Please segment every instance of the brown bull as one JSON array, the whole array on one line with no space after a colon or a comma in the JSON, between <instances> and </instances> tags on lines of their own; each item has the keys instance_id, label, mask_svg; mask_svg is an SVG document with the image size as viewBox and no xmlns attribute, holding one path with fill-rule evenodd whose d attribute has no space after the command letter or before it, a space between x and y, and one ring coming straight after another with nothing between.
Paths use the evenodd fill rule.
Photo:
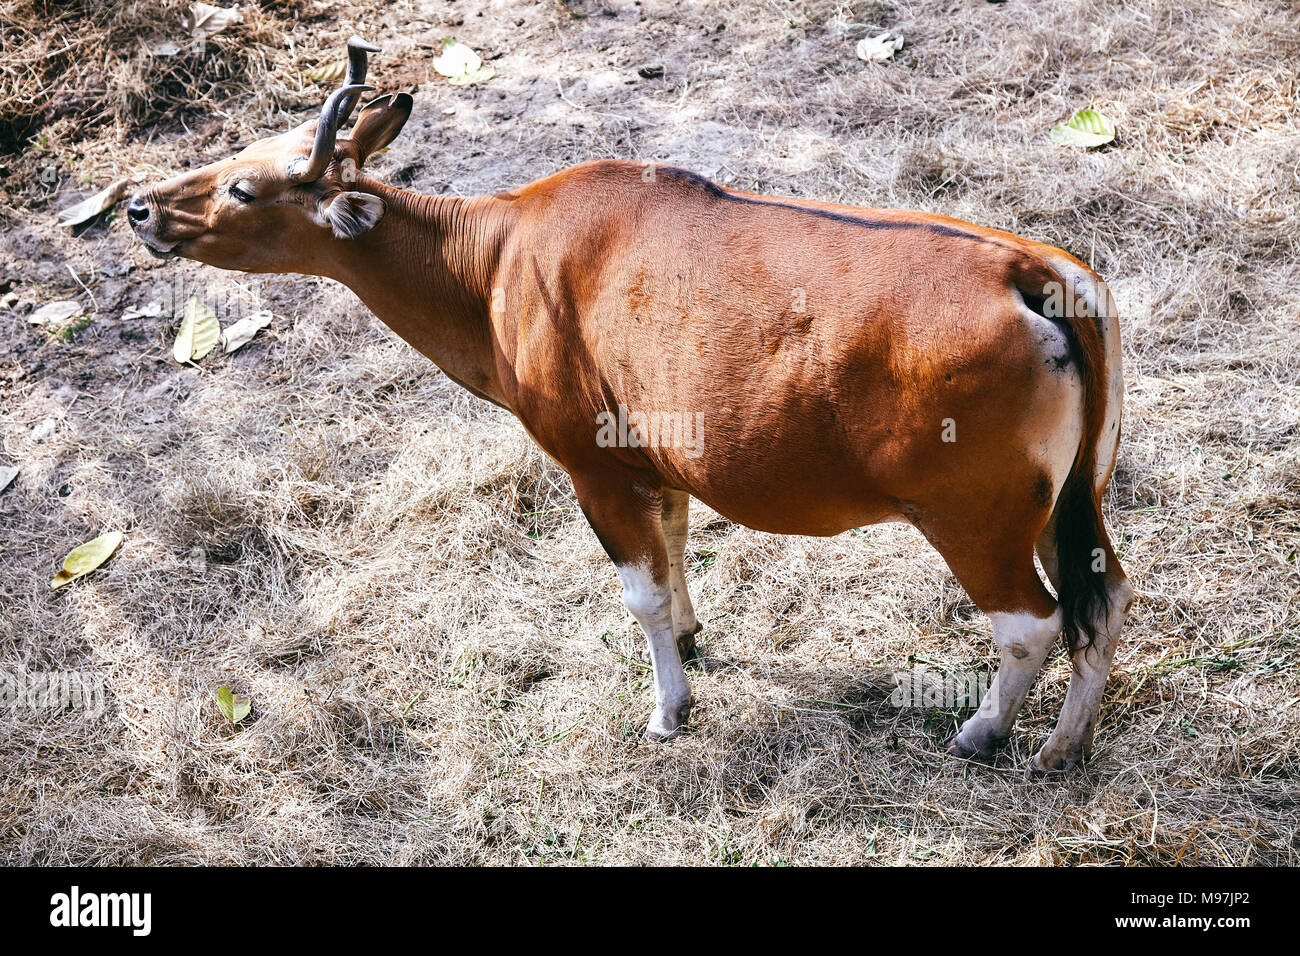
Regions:
<instances>
[{"instance_id":1,"label":"brown bull","mask_svg":"<svg viewBox=\"0 0 1300 956\"><path fill-rule=\"evenodd\" d=\"M698 630L683 570L689 497L694 496L737 523L768 532L824 536L883 521L908 521L924 534L992 624L1002 663L984 702L949 745L959 755L988 755L1005 739L1049 650L1064 630L1074 667L1059 724L1033 762L1037 770L1069 769L1089 753L1105 682L1132 593L1103 526L1099 502L1116 460L1122 395L1118 320L1109 291L1090 268L1058 249L945 217L760 196L724 188L677 168L622 161L588 162L518 189L475 198L429 197L392 188L359 173L368 158L396 137L413 108L408 94L383 95L362 109L350 137L337 138L363 89L366 44L353 38L348 81L326 103L319 121L256 143L234 156L152 187L128 202L128 219L150 250L233 270L330 276L351 288L372 312L468 390L513 412L538 444L570 473L579 503L619 573L627 606L646 632L657 698L647 734L667 738L685 723L693 699L680 662ZM1036 551L1060 600L1039 580Z\"/></svg>"}]
</instances>

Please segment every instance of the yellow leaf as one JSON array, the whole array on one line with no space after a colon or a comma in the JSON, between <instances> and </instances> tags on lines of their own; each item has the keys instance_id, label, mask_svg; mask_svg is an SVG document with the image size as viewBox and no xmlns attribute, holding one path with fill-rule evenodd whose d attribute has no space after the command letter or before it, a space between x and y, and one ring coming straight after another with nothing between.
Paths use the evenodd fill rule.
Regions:
<instances>
[{"instance_id":1,"label":"yellow leaf","mask_svg":"<svg viewBox=\"0 0 1300 956\"><path fill-rule=\"evenodd\" d=\"M495 72L492 68L484 66L482 60L476 52L466 45L452 38L448 38L443 41L440 55L434 58L432 65L437 72L446 77L452 85L466 85L483 82L495 76Z\"/></svg>"},{"instance_id":2,"label":"yellow leaf","mask_svg":"<svg viewBox=\"0 0 1300 956\"><path fill-rule=\"evenodd\" d=\"M219 340L221 332L219 323L214 313L196 295L186 302L181 326L174 344L173 354L176 360L182 363L193 362L206 356L215 346Z\"/></svg>"},{"instance_id":3,"label":"yellow leaf","mask_svg":"<svg viewBox=\"0 0 1300 956\"><path fill-rule=\"evenodd\" d=\"M325 84L332 84L340 82L345 76L347 64L346 58L321 65L303 73L303 77L310 82Z\"/></svg>"},{"instance_id":4,"label":"yellow leaf","mask_svg":"<svg viewBox=\"0 0 1300 956\"><path fill-rule=\"evenodd\" d=\"M51 582L51 589L58 589L74 580L87 574L99 567L112 555L122 542L124 535L120 532L110 532L83 544L72 550L64 560L62 569Z\"/></svg>"}]
</instances>

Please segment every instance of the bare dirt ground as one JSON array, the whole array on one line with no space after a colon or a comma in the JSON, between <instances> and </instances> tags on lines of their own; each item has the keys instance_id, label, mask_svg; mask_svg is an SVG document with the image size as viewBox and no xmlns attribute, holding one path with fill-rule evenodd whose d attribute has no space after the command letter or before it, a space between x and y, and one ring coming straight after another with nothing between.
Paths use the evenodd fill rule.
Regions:
<instances>
[{"instance_id":1,"label":"bare dirt ground","mask_svg":"<svg viewBox=\"0 0 1300 956\"><path fill-rule=\"evenodd\" d=\"M139 45L174 35L182 4L51 4L5 1L0 283L0 464L22 469L0 500L0 668L96 672L109 690L104 716L0 708L0 859L13 863L1268 863L1299 863L1300 585L1300 130L1297 126L1300 16L1286 0L906 2L263 2L203 54L151 59ZM346 289L325 280L237 275L148 257L114 214L74 234L55 225L55 212L121 176L161 177L312 116L326 90L300 78L357 31L384 47L370 74L381 90L414 89L417 113L375 171L416 191L469 194L512 187L588 158L615 156L674 163L743 188L857 204L934 210L1055 243L1096 264L1122 310L1127 387L1125 438L1107 507L1122 557L1139 593L1109 687L1094 761L1067 779L1023 779L1063 700L1067 660L1049 662L1007 752L990 767L945 756L942 746L965 713L956 708L895 709L887 699L894 670L981 671L995 660L985 621L916 532L891 525L826 539L776 538L734 526L697 505L687 560L710 668L693 676L697 703L688 735L663 746L640 742L652 700L637 627L622 606L615 574L577 509L567 480L507 414L466 394L371 317ZM277 318L248 348L189 369L172 360L172 317L121 319L124 310L164 298L178 283L210 300L270 309ZM55 593L48 582L70 547L112 528L127 533L119 554L91 576ZM1088 104L1117 120L1118 140L1088 154L1051 144L1049 127ZM482 86L450 87L429 66L443 36L473 45L498 73ZM891 62L866 64L853 56L856 39L883 28L902 31L908 44ZM77 298L90 318L50 332L27 322L38 305ZM252 716L234 728L214 705L221 684L253 698Z\"/></svg>"}]
</instances>

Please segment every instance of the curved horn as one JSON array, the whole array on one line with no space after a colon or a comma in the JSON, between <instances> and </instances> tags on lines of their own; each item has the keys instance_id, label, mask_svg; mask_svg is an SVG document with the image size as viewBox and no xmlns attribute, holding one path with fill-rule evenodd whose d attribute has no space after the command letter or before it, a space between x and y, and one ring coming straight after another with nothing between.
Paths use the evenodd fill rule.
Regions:
<instances>
[{"instance_id":1,"label":"curved horn","mask_svg":"<svg viewBox=\"0 0 1300 956\"><path fill-rule=\"evenodd\" d=\"M332 93L324 104L317 127L312 152L308 157L297 157L289 163L288 173L291 179L301 183L315 181L321 177L332 159L337 132L340 121L341 106L344 100L353 95L359 97L360 92L375 88L364 84L344 86Z\"/></svg>"},{"instance_id":2,"label":"curved horn","mask_svg":"<svg viewBox=\"0 0 1300 956\"><path fill-rule=\"evenodd\" d=\"M369 43L360 37L353 35L348 42L348 65L345 86L352 86L364 83L367 71L367 53L380 53L380 48ZM348 96L340 111L338 126L345 125L360 98L358 94Z\"/></svg>"}]
</instances>

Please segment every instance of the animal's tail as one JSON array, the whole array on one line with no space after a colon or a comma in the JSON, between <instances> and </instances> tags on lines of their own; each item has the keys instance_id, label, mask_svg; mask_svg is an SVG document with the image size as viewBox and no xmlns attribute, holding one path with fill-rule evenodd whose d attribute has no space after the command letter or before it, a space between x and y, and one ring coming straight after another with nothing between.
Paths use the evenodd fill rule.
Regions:
<instances>
[{"instance_id":1,"label":"animal's tail","mask_svg":"<svg viewBox=\"0 0 1300 956\"><path fill-rule=\"evenodd\" d=\"M1087 288L1088 282L1069 283L1058 271L1042 259L1026 251L1015 274L1015 284L1030 306L1067 331L1084 389L1082 437L1074 461L1055 504L1054 516L1059 585L1058 600L1062 609L1066 640L1072 652L1088 646L1095 638L1095 624L1106 620L1110 605L1106 570L1116 562L1101 513L1101 494L1105 484L1097 480L1098 449L1107 415L1108 389L1107 352L1101 329L1104 288Z\"/></svg>"}]
</instances>

